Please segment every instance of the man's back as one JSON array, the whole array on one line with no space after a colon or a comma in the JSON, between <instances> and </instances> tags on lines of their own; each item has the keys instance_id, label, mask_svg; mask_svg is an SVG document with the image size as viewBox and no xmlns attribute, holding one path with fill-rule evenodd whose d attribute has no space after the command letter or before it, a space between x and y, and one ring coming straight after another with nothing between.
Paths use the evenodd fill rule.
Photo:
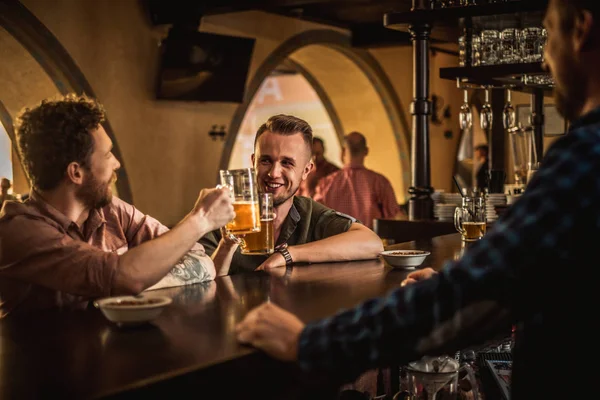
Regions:
<instances>
[{"instance_id":1,"label":"man's back","mask_svg":"<svg viewBox=\"0 0 600 400\"><path fill-rule=\"evenodd\" d=\"M326 177L340 170L340 168L326 160L325 160L320 164L315 166L314 170L309 174L306 180L302 182L299 190L298 195L303 196L314 198L316 192L316 188L319 183Z\"/></svg>"},{"instance_id":2,"label":"man's back","mask_svg":"<svg viewBox=\"0 0 600 400\"><path fill-rule=\"evenodd\" d=\"M347 166L340 170L330 175L322 180L316 188L315 199L330 208L358 219L366 226L372 229L374 218L393 218L399 213L399 207L392 187L388 179L379 173L362 167Z\"/></svg>"}]
</instances>

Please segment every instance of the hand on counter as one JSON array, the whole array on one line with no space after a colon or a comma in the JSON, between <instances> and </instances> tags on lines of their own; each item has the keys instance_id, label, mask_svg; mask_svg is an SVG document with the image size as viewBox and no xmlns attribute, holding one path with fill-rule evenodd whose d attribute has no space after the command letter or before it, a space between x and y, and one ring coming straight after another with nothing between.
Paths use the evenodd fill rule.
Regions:
<instances>
[{"instance_id":1,"label":"hand on counter","mask_svg":"<svg viewBox=\"0 0 600 400\"><path fill-rule=\"evenodd\" d=\"M281 253L277 252L276 252L271 255L271 256L255 269L255 271L266 270L272 269L273 268L284 267L286 266L286 262L284 257Z\"/></svg>"},{"instance_id":2,"label":"hand on counter","mask_svg":"<svg viewBox=\"0 0 600 400\"><path fill-rule=\"evenodd\" d=\"M437 273L434 269L428 267L426 268L420 269L412 272L408 274L406 278L401 282L401 286L405 286L412 283L428 279L432 276Z\"/></svg>"},{"instance_id":3,"label":"hand on counter","mask_svg":"<svg viewBox=\"0 0 600 400\"><path fill-rule=\"evenodd\" d=\"M280 360L287 361L293 361L297 360L297 352L298 342L300 334L304 328L305 324L294 315L287 311L271 303L264 303L249 312L243 320L236 327L236 334L237 340L243 343L251 345L259 349L264 351L269 355Z\"/></svg>"}]
</instances>

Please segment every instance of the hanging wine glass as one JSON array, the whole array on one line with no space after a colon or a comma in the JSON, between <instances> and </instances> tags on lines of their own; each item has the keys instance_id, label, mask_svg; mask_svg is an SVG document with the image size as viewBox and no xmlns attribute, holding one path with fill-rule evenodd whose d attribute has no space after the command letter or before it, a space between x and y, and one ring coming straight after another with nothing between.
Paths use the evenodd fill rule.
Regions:
<instances>
[{"instance_id":1,"label":"hanging wine glass","mask_svg":"<svg viewBox=\"0 0 600 400\"><path fill-rule=\"evenodd\" d=\"M511 101L512 93L509 88L507 91L507 99L503 109L503 125L506 130L510 130L516 127L516 113Z\"/></svg>"},{"instance_id":2,"label":"hanging wine glass","mask_svg":"<svg viewBox=\"0 0 600 400\"><path fill-rule=\"evenodd\" d=\"M489 89L485 88L485 101L482 107L480 114L480 123L481 129L486 130L490 130L492 127L493 119L493 115L491 105L489 101Z\"/></svg>"},{"instance_id":3,"label":"hanging wine glass","mask_svg":"<svg viewBox=\"0 0 600 400\"><path fill-rule=\"evenodd\" d=\"M470 130L472 127L472 113L470 105L469 106L468 91L464 88L464 101L460 108L459 118L460 130Z\"/></svg>"}]
</instances>

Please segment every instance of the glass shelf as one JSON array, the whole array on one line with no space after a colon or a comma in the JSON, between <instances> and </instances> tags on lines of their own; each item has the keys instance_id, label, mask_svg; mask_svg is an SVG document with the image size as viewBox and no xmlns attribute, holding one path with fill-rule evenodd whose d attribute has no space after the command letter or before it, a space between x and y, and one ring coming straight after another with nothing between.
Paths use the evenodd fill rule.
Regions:
<instances>
[{"instance_id":1,"label":"glass shelf","mask_svg":"<svg viewBox=\"0 0 600 400\"><path fill-rule=\"evenodd\" d=\"M445 24L452 23L457 23L460 19L470 17L506 15L509 19L511 14L518 14L545 11L549 0L522 0L520 1L511 1L503 3L498 3L481 5L452 7L435 9L416 10L405 12L389 12L384 15L384 26L390 29L408 31L409 25L419 23L430 23L440 22Z\"/></svg>"},{"instance_id":2,"label":"glass shelf","mask_svg":"<svg viewBox=\"0 0 600 400\"><path fill-rule=\"evenodd\" d=\"M459 86L478 87L505 87L513 90L531 93L537 90L543 90L545 95L552 95L553 86L546 84L540 84L539 81L545 82L544 80L530 79L534 76L547 77L547 73L543 68L541 62L529 63L503 64L472 67L458 67L440 68L440 78L444 79L457 81Z\"/></svg>"}]
</instances>

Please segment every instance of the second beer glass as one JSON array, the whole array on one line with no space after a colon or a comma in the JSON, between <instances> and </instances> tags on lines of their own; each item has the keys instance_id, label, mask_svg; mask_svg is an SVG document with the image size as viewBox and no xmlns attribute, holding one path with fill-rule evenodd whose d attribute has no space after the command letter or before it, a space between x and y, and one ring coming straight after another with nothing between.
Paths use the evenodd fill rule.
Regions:
<instances>
[{"instance_id":1,"label":"second beer glass","mask_svg":"<svg viewBox=\"0 0 600 400\"><path fill-rule=\"evenodd\" d=\"M234 210L236 214L235 218L226 225L226 229L230 234L239 235L257 232L260 230L260 214L255 172L253 168L244 168L246 169L224 170L220 170L221 185L229 188L233 199Z\"/></svg>"},{"instance_id":2,"label":"second beer glass","mask_svg":"<svg viewBox=\"0 0 600 400\"><path fill-rule=\"evenodd\" d=\"M487 227L486 212L486 205L484 197L462 197L462 207L457 207L455 210L454 220L455 228L462 234L462 240L468 242L480 240L485 235Z\"/></svg>"},{"instance_id":3,"label":"second beer glass","mask_svg":"<svg viewBox=\"0 0 600 400\"><path fill-rule=\"evenodd\" d=\"M252 255L266 255L274 253L274 233L273 224L274 220L273 201L273 195L270 193L262 193L259 195L260 209L260 224L261 228L259 232L247 234L242 238L241 249L241 254Z\"/></svg>"}]
</instances>

